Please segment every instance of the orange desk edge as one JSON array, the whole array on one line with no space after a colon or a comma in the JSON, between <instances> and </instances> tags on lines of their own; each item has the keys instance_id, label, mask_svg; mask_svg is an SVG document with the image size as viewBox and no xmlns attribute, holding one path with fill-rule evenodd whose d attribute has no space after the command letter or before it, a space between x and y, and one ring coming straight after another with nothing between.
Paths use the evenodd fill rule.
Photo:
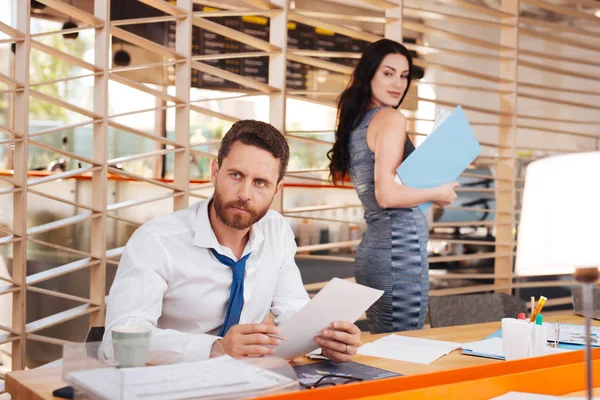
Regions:
<instances>
[{"instance_id":1,"label":"orange desk edge","mask_svg":"<svg viewBox=\"0 0 600 400\"><path fill-rule=\"evenodd\" d=\"M581 350L535 358L457 369L364 382L357 384L338 385L333 387L269 396L264 399L304 400L367 399L440 399L455 399L488 398L502 394L509 390L502 391L511 382L519 383L512 391L525 391L557 395L585 389L585 368L584 351ZM600 382L600 349L593 349L594 367L594 382ZM480 396L487 392L491 397L478 397L474 393L477 389ZM498 394L491 394L495 390Z\"/></svg>"}]
</instances>

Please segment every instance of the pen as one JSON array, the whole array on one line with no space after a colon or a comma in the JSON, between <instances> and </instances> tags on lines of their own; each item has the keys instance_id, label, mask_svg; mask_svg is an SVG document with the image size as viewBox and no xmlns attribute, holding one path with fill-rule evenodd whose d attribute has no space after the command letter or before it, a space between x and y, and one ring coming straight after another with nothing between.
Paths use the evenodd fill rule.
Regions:
<instances>
[{"instance_id":1,"label":"pen","mask_svg":"<svg viewBox=\"0 0 600 400\"><path fill-rule=\"evenodd\" d=\"M538 314L542 311L543 306L544 306L547 299L546 297L542 296L540 296L540 299L539 299L535 308L535 311L533 311L531 316L530 318L530 322L534 322L537 315Z\"/></svg>"},{"instance_id":2,"label":"pen","mask_svg":"<svg viewBox=\"0 0 600 400\"><path fill-rule=\"evenodd\" d=\"M531 300L530 298L531 304L531 314L533 315L535 308L535 296L531 296Z\"/></svg>"},{"instance_id":3,"label":"pen","mask_svg":"<svg viewBox=\"0 0 600 400\"><path fill-rule=\"evenodd\" d=\"M267 336L274 338L276 338L282 340L287 340L287 338L279 335L273 334L267 334Z\"/></svg>"},{"instance_id":4,"label":"pen","mask_svg":"<svg viewBox=\"0 0 600 400\"><path fill-rule=\"evenodd\" d=\"M315 372L318 374L323 376L326 375L340 377L351 377L351 375L346 373L335 372L331 372L316 370Z\"/></svg>"}]
</instances>

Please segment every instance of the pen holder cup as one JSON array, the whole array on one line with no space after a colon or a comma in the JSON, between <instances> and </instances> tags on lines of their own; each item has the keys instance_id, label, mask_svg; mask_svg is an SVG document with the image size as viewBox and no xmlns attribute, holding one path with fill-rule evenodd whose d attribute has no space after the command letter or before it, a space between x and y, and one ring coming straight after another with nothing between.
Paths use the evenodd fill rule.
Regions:
<instances>
[{"instance_id":1,"label":"pen holder cup","mask_svg":"<svg viewBox=\"0 0 600 400\"><path fill-rule=\"evenodd\" d=\"M531 338L531 356L535 357L544 355L548 354L548 350L547 339L548 339L546 327L545 325L529 324L532 325Z\"/></svg>"},{"instance_id":2,"label":"pen holder cup","mask_svg":"<svg viewBox=\"0 0 600 400\"><path fill-rule=\"evenodd\" d=\"M520 359L530 357L532 354L531 336L532 336L532 325L525 321L520 321L513 318L502 318L502 333L503 347L505 358L507 361Z\"/></svg>"}]
</instances>

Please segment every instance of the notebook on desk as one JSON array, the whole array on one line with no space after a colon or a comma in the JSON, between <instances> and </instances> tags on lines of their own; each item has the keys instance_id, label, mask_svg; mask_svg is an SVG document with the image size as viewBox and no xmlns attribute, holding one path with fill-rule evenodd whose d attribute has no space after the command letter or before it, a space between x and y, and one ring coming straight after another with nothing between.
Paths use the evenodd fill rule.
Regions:
<instances>
[{"instance_id":1,"label":"notebook on desk","mask_svg":"<svg viewBox=\"0 0 600 400\"><path fill-rule=\"evenodd\" d=\"M396 170L397 175L402 184L415 188L431 188L455 181L460 175L473 161L481 152L481 147L469 123L461 106L458 106L435 127L422 144L406 158ZM432 204L423 202L419 207L423 212Z\"/></svg>"}]
</instances>

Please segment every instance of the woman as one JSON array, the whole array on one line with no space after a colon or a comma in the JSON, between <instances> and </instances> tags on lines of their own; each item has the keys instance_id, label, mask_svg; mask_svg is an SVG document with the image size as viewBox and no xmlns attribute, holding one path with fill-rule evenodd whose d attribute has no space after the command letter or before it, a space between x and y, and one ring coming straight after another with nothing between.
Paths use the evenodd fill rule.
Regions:
<instances>
[{"instance_id":1,"label":"woman","mask_svg":"<svg viewBox=\"0 0 600 400\"><path fill-rule=\"evenodd\" d=\"M406 134L406 118L397 110L405 96L410 85L412 62L409 52L402 44L386 39L382 39L370 45L364 52L354 72L349 85L340 96L338 107L338 119L334 146L329 153L331 177L335 184L348 173L365 210L367 229L357 250L355 265L356 282L385 291L384 295L367 312L370 330L375 333L421 329L424 323L428 301L428 265L427 252L428 230L426 218L417 206L422 203L432 201L443 207L456 200L456 182L429 189L417 189L395 183L396 168L414 151L414 146Z\"/></svg>"}]
</instances>

